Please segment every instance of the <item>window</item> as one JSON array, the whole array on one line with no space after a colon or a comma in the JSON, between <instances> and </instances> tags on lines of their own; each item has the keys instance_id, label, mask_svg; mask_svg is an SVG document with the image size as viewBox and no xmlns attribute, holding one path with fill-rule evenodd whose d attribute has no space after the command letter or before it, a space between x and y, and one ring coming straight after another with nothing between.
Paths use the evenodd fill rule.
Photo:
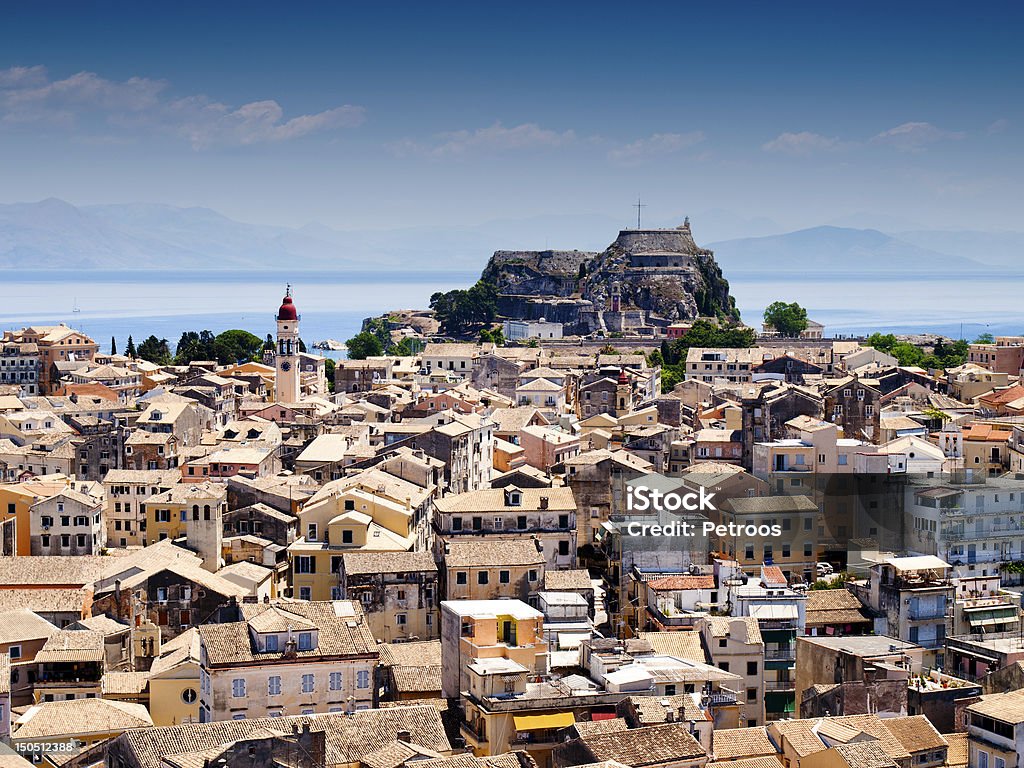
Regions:
<instances>
[{"instance_id":1,"label":"window","mask_svg":"<svg viewBox=\"0 0 1024 768\"><path fill-rule=\"evenodd\" d=\"M315 565L315 558L308 556L297 556L295 559L295 572L299 574L313 574L316 572Z\"/></svg>"},{"instance_id":2,"label":"window","mask_svg":"<svg viewBox=\"0 0 1024 768\"><path fill-rule=\"evenodd\" d=\"M451 526L453 531L461 531L463 528L463 523L462 518L458 517L454 517L451 522Z\"/></svg>"},{"instance_id":3,"label":"window","mask_svg":"<svg viewBox=\"0 0 1024 768\"><path fill-rule=\"evenodd\" d=\"M281 677L276 675L268 677L268 695L273 696L281 695L282 686L281 685Z\"/></svg>"},{"instance_id":4,"label":"window","mask_svg":"<svg viewBox=\"0 0 1024 768\"><path fill-rule=\"evenodd\" d=\"M467 576L467 572L460 571L456 573L456 585L466 585L468 582Z\"/></svg>"},{"instance_id":5,"label":"window","mask_svg":"<svg viewBox=\"0 0 1024 768\"><path fill-rule=\"evenodd\" d=\"M510 571L506 570L499 570L499 584L510 584Z\"/></svg>"},{"instance_id":6,"label":"window","mask_svg":"<svg viewBox=\"0 0 1024 768\"><path fill-rule=\"evenodd\" d=\"M277 652L279 649L278 635L268 635L265 640L265 648L266 652Z\"/></svg>"},{"instance_id":7,"label":"window","mask_svg":"<svg viewBox=\"0 0 1024 768\"><path fill-rule=\"evenodd\" d=\"M531 569L528 573L528 580L531 582L536 582L538 578L538 574L537 570Z\"/></svg>"},{"instance_id":8,"label":"window","mask_svg":"<svg viewBox=\"0 0 1024 768\"><path fill-rule=\"evenodd\" d=\"M157 595L157 601L162 603L166 603L168 599L168 591L166 587L158 587L156 591Z\"/></svg>"},{"instance_id":9,"label":"window","mask_svg":"<svg viewBox=\"0 0 1024 768\"><path fill-rule=\"evenodd\" d=\"M480 571L477 578L478 582L478 585L487 585L489 582L489 571Z\"/></svg>"},{"instance_id":10,"label":"window","mask_svg":"<svg viewBox=\"0 0 1024 768\"><path fill-rule=\"evenodd\" d=\"M748 661L746 674L749 676L756 676L758 673L758 662L754 661Z\"/></svg>"},{"instance_id":11,"label":"window","mask_svg":"<svg viewBox=\"0 0 1024 768\"><path fill-rule=\"evenodd\" d=\"M672 684L666 684L665 689L664 696L676 696L676 685Z\"/></svg>"},{"instance_id":12,"label":"window","mask_svg":"<svg viewBox=\"0 0 1024 768\"><path fill-rule=\"evenodd\" d=\"M728 672L729 670L729 662L719 662L718 667L723 671Z\"/></svg>"},{"instance_id":13,"label":"window","mask_svg":"<svg viewBox=\"0 0 1024 768\"><path fill-rule=\"evenodd\" d=\"M720 638L718 644L719 648L726 648L728 644L728 639L726 638Z\"/></svg>"},{"instance_id":14,"label":"window","mask_svg":"<svg viewBox=\"0 0 1024 768\"><path fill-rule=\"evenodd\" d=\"M301 689L303 693L312 693L314 690L314 683L315 679L313 674L303 674L301 680Z\"/></svg>"},{"instance_id":15,"label":"window","mask_svg":"<svg viewBox=\"0 0 1024 768\"><path fill-rule=\"evenodd\" d=\"M312 641L312 633L308 632L304 632L298 634L298 650L302 650L306 651L311 650L313 646Z\"/></svg>"},{"instance_id":16,"label":"window","mask_svg":"<svg viewBox=\"0 0 1024 768\"><path fill-rule=\"evenodd\" d=\"M317 526L314 522L307 525L307 539L310 541L316 541L318 532Z\"/></svg>"},{"instance_id":17,"label":"window","mask_svg":"<svg viewBox=\"0 0 1024 768\"><path fill-rule=\"evenodd\" d=\"M311 587L307 586L301 586L299 589L299 599L307 601L311 601Z\"/></svg>"},{"instance_id":18,"label":"window","mask_svg":"<svg viewBox=\"0 0 1024 768\"><path fill-rule=\"evenodd\" d=\"M342 687L342 672L331 672L329 675L329 686L330 690L340 690Z\"/></svg>"},{"instance_id":19,"label":"window","mask_svg":"<svg viewBox=\"0 0 1024 768\"><path fill-rule=\"evenodd\" d=\"M237 678L232 680L232 696L236 698L242 698L246 696L246 681L242 678Z\"/></svg>"},{"instance_id":20,"label":"window","mask_svg":"<svg viewBox=\"0 0 1024 768\"><path fill-rule=\"evenodd\" d=\"M357 688L361 689L365 689L369 688L369 682L370 674L368 670L358 670L356 674Z\"/></svg>"},{"instance_id":21,"label":"window","mask_svg":"<svg viewBox=\"0 0 1024 768\"><path fill-rule=\"evenodd\" d=\"M746 688L746 697L748 702L752 702L757 701L758 697L758 688Z\"/></svg>"},{"instance_id":22,"label":"window","mask_svg":"<svg viewBox=\"0 0 1024 768\"><path fill-rule=\"evenodd\" d=\"M352 530L342 530L342 544L352 544L354 540Z\"/></svg>"},{"instance_id":23,"label":"window","mask_svg":"<svg viewBox=\"0 0 1024 768\"><path fill-rule=\"evenodd\" d=\"M16 661L22 658L22 649L21 645L11 645L9 648L9 656L12 661Z\"/></svg>"},{"instance_id":24,"label":"window","mask_svg":"<svg viewBox=\"0 0 1024 768\"><path fill-rule=\"evenodd\" d=\"M395 614L396 624L398 626L405 626L407 622L407 615L403 613Z\"/></svg>"},{"instance_id":25,"label":"window","mask_svg":"<svg viewBox=\"0 0 1024 768\"><path fill-rule=\"evenodd\" d=\"M558 542L559 548L559 556L569 556L569 542L566 540L561 540Z\"/></svg>"}]
</instances>

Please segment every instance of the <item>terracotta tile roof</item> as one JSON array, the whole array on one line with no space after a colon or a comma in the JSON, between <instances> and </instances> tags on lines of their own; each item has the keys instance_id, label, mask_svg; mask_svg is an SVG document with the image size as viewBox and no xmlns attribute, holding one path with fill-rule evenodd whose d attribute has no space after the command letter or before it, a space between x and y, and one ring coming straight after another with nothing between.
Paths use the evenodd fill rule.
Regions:
<instances>
[{"instance_id":1,"label":"terracotta tile roof","mask_svg":"<svg viewBox=\"0 0 1024 768\"><path fill-rule=\"evenodd\" d=\"M262 730L276 730L289 732L308 723L311 731L325 732L327 765L347 765L360 762L361 758L395 741L399 730L409 730L411 742L439 753L450 752L451 746L446 736L439 712L435 707L422 705L358 711L352 714L328 714L190 724L133 730L121 735L118 740L138 768L161 768L162 756L196 752L243 739Z\"/></svg>"},{"instance_id":2,"label":"terracotta tile roof","mask_svg":"<svg viewBox=\"0 0 1024 768\"><path fill-rule=\"evenodd\" d=\"M702 619L708 626L711 636L715 638L720 638L729 636L748 645L761 645L763 641L758 620L754 617L709 616Z\"/></svg>"},{"instance_id":3,"label":"terracotta tile roof","mask_svg":"<svg viewBox=\"0 0 1024 768\"><path fill-rule=\"evenodd\" d=\"M505 506L506 489L487 489L448 496L434 501L439 512L446 513L492 512L499 511L518 511L522 513L530 511L539 511L541 507L540 499L545 496L548 500L548 510L576 512L576 504L571 488L521 488L522 502L520 506Z\"/></svg>"},{"instance_id":4,"label":"terracotta tile roof","mask_svg":"<svg viewBox=\"0 0 1024 768\"><path fill-rule=\"evenodd\" d=\"M428 552L346 552L341 556L344 564L346 575L364 575L370 573L402 573L410 571L424 571L437 572L437 566L432 555Z\"/></svg>"},{"instance_id":5,"label":"terracotta tile roof","mask_svg":"<svg viewBox=\"0 0 1024 768\"><path fill-rule=\"evenodd\" d=\"M242 604L241 609L245 621L199 626L200 637L210 665L240 665L271 662L282 657L282 652L255 652L250 632L250 622L254 621L266 631L285 631L289 621L294 621L294 626L316 627L316 645L312 650L297 650L297 658L312 658L377 654L377 645L364 619L361 608L349 601L319 602L298 601L278 604ZM262 615L271 613L269 620Z\"/></svg>"},{"instance_id":6,"label":"terracotta tile roof","mask_svg":"<svg viewBox=\"0 0 1024 768\"><path fill-rule=\"evenodd\" d=\"M858 598L846 589L812 590L808 591L805 607L807 625L812 627L830 625L847 624L870 623L870 619L865 615L863 606Z\"/></svg>"},{"instance_id":7,"label":"terracotta tile roof","mask_svg":"<svg viewBox=\"0 0 1024 768\"><path fill-rule=\"evenodd\" d=\"M968 765L968 734L964 732L943 734L943 737L947 742L949 746L947 753L946 764L947 768L962 768Z\"/></svg>"},{"instance_id":8,"label":"terracotta tile roof","mask_svg":"<svg viewBox=\"0 0 1024 768\"><path fill-rule=\"evenodd\" d=\"M1015 724L1024 723L1024 688L1004 693L982 695L979 701L972 704L967 708L969 712L986 715L1007 723Z\"/></svg>"},{"instance_id":9,"label":"terracotta tile roof","mask_svg":"<svg viewBox=\"0 0 1024 768\"><path fill-rule=\"evenodd\" d=\"M396 666L428 666L441 664L441 640L389 644L385 643L378 644L379 658L379 665L383 667Z\"/></svg>"},{"instance_id":10,"label":"terracotta tile roof","mask_svg":"<svg viewBox=\"0 0 1024 768\"><path fill-rule=\"evenodd\" d=\"M67 588L18 589L0 589L0 613L21 609L40 612L65 612L81 614L88 595L86 590L79 588L71 587Z\"/></svg>"},{"instance_id":11,"label":"terracotta tile roof","mask_svg":"<svg viewBox=\"0 0 1024 768\"><path fill-rule=\"evenodd\" d=\"M881 723L901 744L910 753L933 750L948 747L948 743L924 715L881 719Z\"/></svg>"},{"instance_id":12,"label":"terracotta tile roof","mask_svg":"<svg viewBox=\"0 0 1024 768\"><path fill-rule=\"evenodd\" d=\"M680 575L664 577L647 582L648 586L655 591L672 591L706 589L715 589L715 580L713 575L699 576Z\"/></svg>"},{"instance_id":13,"label":"terracotta tile roof","mask_svg":"<svg viewBox=\"0 0 1024 768\"><path fill-rule=\"evenodd\" d=\"M620 717L603 720L591 721L578 721L574 723L573 728L580 737L585 737L593 735L617 732L629 729L626 720Z\"/></svg>"},{"instance_id":14,"label":"terracotta tile roof","mask_svg":"<svg viewBox=\"0 0 1024 768\"><path fill-rule=\"evenodd\" d=\"M532 539L453 541L447 543L447 551L443 557L447 568L473 567L521 566L538 565L546 562L543 555Z\"/></svg>"},{"instance_id":15,"label":"terracotta tile roof","mask_svg":"<svg viewBox=\"0 0 1024 768\"><path fill-rule=\"evenodd\" d=\"M709 765L727 765L731 768L782 768L783 764L781 760L778 756L773 755L769 756L748 758L731 760L722 763L716 762L709 763Z\"/></svg>"},{"instance_id":16,"label":"terracotta tile roof","mask_svg":"<svg viewBox=\"0 0 1024 768\"><path fill-rule=\"evenodd\" d=\"M146 688L149 678L149 672L106 672L101 679L101 690L104 697L110 696L139 694Z\"/></svg>"},{"instance_id":17,"label":"terracotta tile roof","mask_svg":"<svg viewBox=\"0 0 1024 768\"><path fill-rule=\"evenodd\" d=\"M699 705L694 699L694 694L677 694L679 695L662 697L644 696L629 697L627 700L631 702L635 711L638 725L645 726L670 722L669 717L671 712L674 718L673 722L698 722L710 720L711 716L706 710L702 710Z\"/></svg>"},{"instance_id":18,"label":"terracotta tile roof","mask_svg":"<svg viewBox=\"0 0 1024 768\"><path fill-rule=\"evenodd\" d=\"M574 569L572 570L553 570L545 572L544 583L544 591L592 591L594 587L589 572L584 569Z\"/></svg>"},{"instance_id":19,"label":"terracotta tile roof","mask_svg":"<svg viewBox=\"0 0 1024 768\"><path fill-rule=\"evenodd\" d=\"M70 737L86 734L105 733L144 728L152 725L152 720L144 705L95 698L47 702L33 706L12 725L12 737L20 740L53 737Z\"/></svg>"},{"instance_id":20,"label":"terracotta tile roof","mask_svg":"<svg viewBox=\"0 0 1024 768\"><path fill-rule=\"evenodd\" d=\"M768 756L777 754L778 750L769 737L765 726L750 728L722 729L714 729L712 736L712 755L715 761L733 760L737 758L744 758Z\"/></svg>"},{"instance_id":21,"label":"terracotta tile roof","mask_svg":"<svg viewBox=\"0 0 1024 768\"><path fill-rule=\"evenodd\" d=\"M703 647L700 633L689 630L682 631L648 632L638 632L637 637L648 642L656 653L665 654L700 663L709 663Z\"/></svg>"},{"instance_id":22,"label":"terracotta tile roof","mask_svg":"<svg viewBox=\"0 0 1024 768\"><path fill-rule=\"evenodd\" d=\"M48 638L60 630L56 627L30 610L23 608L12 611L7 611L0 613L0 644L16 643L28 640L35 640Z\"/></svg>"},{"instance_id":23,"label":"terracotta tile roof","mask_svg":"<svg viewBox=\"0 0 1024 768\"><path fill-rule=\"evenodd\" d=\"M894 768L897 764L886 752L878 742L874 741L834 745L833 749L838 753L850 768Z\"/></svg>"},{"instance_id":24,"label":"terracotta tile roof","mask_svg":"<svg viewBox=\"0 0 1024 768\"><path fill-rule=\"evenodd\" d=\"M104 635L100 632L84 630L57 630L46 642L34 659L38 663L91 662L102 661L104 657Z\"/></svg>"},{"instance_id":25,"label":"terracotta tile roof","mask_svg":"<svg viewBox=\"0 0 1024 768\"><path fill-rule=\"evenodd\" d=\"M690 723L673 723L610 733L592 735L569 742L556 750L570 756L575 764L605 760L614 760L635 768L643 766L669 764L683 760L706 757L706 752L689 732Z\"/></svg>"},{"instance_id":26,"label":"terracotta tile roof","mask_svg":"<svg viewBox=\"0 0 1024 768\"><path fill-rule=\"evenodd\" d=\"M442 666L440 664L427 666L414 666L396 665L391 668L391 672L395 691L399 693L436 693L441 691Z\"/></svg>"}]
</instances>

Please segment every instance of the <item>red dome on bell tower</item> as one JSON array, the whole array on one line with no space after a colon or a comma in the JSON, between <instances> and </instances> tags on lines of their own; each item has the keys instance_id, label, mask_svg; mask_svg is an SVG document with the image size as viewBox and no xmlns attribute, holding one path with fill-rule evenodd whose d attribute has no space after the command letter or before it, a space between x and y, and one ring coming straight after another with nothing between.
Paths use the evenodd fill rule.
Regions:
<instances>
[{"instance_id":1,"label":"red dome on bell tower","mask_svg":"<svg viewBox=\"0 0 1024 768\"><path fill-rule=\"evenodd\" d=\"M286 294L282 301L277 317L279 321L287 320L292 321L297 321L298 315L291 296L291 289L289 284L286 290Z\"/></svg>"}]
</instances>

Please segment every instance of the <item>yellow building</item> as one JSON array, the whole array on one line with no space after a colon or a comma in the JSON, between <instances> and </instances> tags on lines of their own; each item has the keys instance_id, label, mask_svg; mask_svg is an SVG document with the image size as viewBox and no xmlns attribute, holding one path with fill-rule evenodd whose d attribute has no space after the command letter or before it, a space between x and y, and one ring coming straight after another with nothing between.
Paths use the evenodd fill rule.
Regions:
<instances>
[{"instance_id":1,"label":"yellow building","mask_svg":"<svg viewBox=\"0 0 1024 768\"><path fill-rule=\"evenodd\" d=\"M224 511L227 505L227 490L225 485L206 481L201 483L182 483L171 488L167 491L150 497L145 503L145 543L150 544L166 539L175 539L186 535L186 522L189 516L198 509L202 514L210 510L215 511L219 507Z\"/></svg>"},{"instance_id":2,"label":"yellow building","mask_svg":"<svg viewBox=\"0 0 1024 768\"><path fill-rule=\"evenodd\" d=\"M31 555L30 509L35 502L54 496L69 485L71 481L67 476L60 474L35 477L18 483L0 484L0 554L11 555Z\"/></svg>"},{"instance_id":3,"label":"yellow building","mask_svg":"<svg viewBox=\"0 0 1024 768\"><path fill-rule=\"evenodd\" d=\"M160 656L153 661L149 677L149 711L155 726L175 725L183 723L199 721L200 662L200 641L197 629L192 628L162 646Z\"/></svg>"},{"instance_id":4,"label":"yellow building","mask_svg":"<svg viewBox=\"0 0 1024 768\"><path fill-rule=\"evenodd\" d=\"M413 549L417 539L417 511L409 497L397 500L386 484L373 488L368 480L355 484L349 479L329 484L308 502L299 513L300 537L288 547L293 597L309 600L340 600L341 586L339 575L342 555L347 552L362 551L404 552ZM388 475L392 479L390 485L417 487ZM386 475L377 471L374 475Z\"/></svg>"}]
</instances>

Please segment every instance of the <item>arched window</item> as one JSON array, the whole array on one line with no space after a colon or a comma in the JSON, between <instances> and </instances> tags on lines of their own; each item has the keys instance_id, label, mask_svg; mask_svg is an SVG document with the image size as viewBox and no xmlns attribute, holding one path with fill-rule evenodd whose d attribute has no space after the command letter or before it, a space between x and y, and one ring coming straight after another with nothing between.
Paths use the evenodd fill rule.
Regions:
<instances>
[{"instance_id":1,"label":"arched window","mask_svg":"<svg viewBox=\"0 0 1024 768\"><path fill-rule=\"evenodd\" d=\"M211 520L211 509L210 505L204 505L204 520Z\"/></svg>"},{"instance_id":2,"label":"arched window","mask_svg":"<svg viewBox=\"0 0 1024 768\"><path fill-rule=\"evenodd\" d=\"M199 506L197 505L193 505L192 512L193 516L193 520L199 520Z\"/></svg>"}]
</instances>

